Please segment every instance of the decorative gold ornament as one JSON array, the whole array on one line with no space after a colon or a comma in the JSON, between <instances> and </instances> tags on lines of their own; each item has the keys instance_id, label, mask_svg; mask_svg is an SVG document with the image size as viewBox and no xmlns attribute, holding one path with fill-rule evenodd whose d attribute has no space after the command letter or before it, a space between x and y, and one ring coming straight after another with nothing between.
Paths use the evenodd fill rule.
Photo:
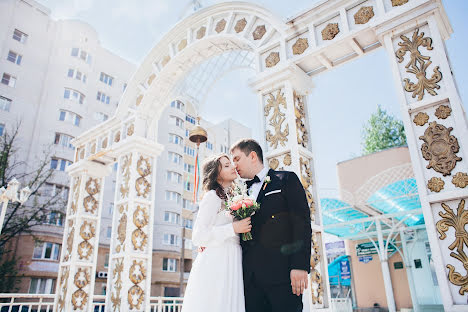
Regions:
<instances>
[{"instance_id":1,"label":"decorative gold ornament","mask_svg":"<svg viewBox=\"0 0 468 312\"><path fill-rule=\"evenodd\" d=\"M412 41L407 37L401 34L400 38L404 41L397 44L401 47L396 52L399 64L404 60L405 53L410 52L410 60L405 67L407 72L415 75L418 80L416 84L412 82L407 78L404 79L405 84L404 89L408 92L413 92L412 97L414 98L418 95L418 100L422 100L426 91L433 96L437 95L434 89L440 89L440 87L437 83L442 79L442 74L439 70L439 66L436 66L433 70L433 74L430 79L426 78L426 70L432 63L429 56L423 56L419 50L419 47L423 46L428 50L432 50L432 39L429 37L424 37L424 32L418 35L420 29L416 29L412 37Z\"/></svg>"},{"instance_id":2,"label":"decorative gold ornament","mask_svg":"<svg viewBox=\"0 0 468 312\"><path fill-rule=\"evenodd\" d=\"M448 118L451 114L452 111L450 107L446 105L441 105L436 109L435 116L440 119L444 119Z\"/></svg>"},{"instance_id":3,"label":"decorative gold ornament","mask_svg":"<svg viewBox=\"0 0 468 312\"><path fill-rule=\"evenodd\" d=\"M78 249L79 259L81 260L86 259L84 260L89 260L90 256L92 256L93 248L93 246L87 241L83 241L78 245Z\"/></svg>"},{"instance_id":4,"label":"decorative gold ornament","mask_svg":"<svg viewBox=\"0 0 468 312\"><path fill-rule=\"evenodd\" d=\"M305 125L306 115L304 101L304 97L298 94L294 90L293 94L295 107L296 127L296 131L298 144L302 145L306 149L308 145L308 132Z\"/></svg>"},{"instance_id":5,"label":"decorative gold ornament","mask_svg":"<svg viewBox=\"0 0 468 312\"><path fill-rule=\"evenodd\" d=\"M364 6L360 8L354 15L355 24L366 24L370 19L374 17L374 13L373 8L372 6Z\"/></svg>"},{"instance_id":6,"label":"decorative gold ornament","mask_svg":"<svg viewBox=\"0 0 468 312\"><path fill-rule=\"evenodd\" d=\"M82 289L90 283L90 275L88 269L78 268L78 269L74 277L74 284L78 289L72 295L72 303L74 310L83 310L87 304L88 294Z\"/></svg>"},{"instance_id":7,"label":"decorative gold ornament","mask_svg":"<svg viewBox=\"0 0 468 312\"><path fill-rule=\"evenodd\" d=\"M413 120L413 121L416 125L421 126L425 125L428 121L429 120L429 116L424 112L418 112L420 113L416 114L414 119Z\"/></svg>"},{"instance_id":8,"label":"decorative gold ornament","mask_svg":"<svg viewBox=\"0 0 468 312\"><path fill-rule=\"evenodd\" d=\"M104 138L101 145L103 149L107 148L108 140L107 136L106 138Z\"/></svg>"},{"instance_id":9,"label":"decorative gold ornament","mask_svg":"<svg viewBox=\"0 0 468 312\"><path fill-rule=\"evenodd\" d=\"M321 304L322 302L324 290L323 289L323 284L321 275L319 271L320 263L321 256L320 253L320 247L318 243L317 234L314 232L312 232L311 243L311 259L310 286L312 301L313 304Z\"/></svg>"},{"instance_id":10,"label":"decorative gold ornament","mask_svg":"<svg viewBox=\"0 0 468 312\"><path fill-rule=\"evenodd\" d=\"M293 54L295 55L299 55L301 54L309 47L308 40L307 38L298 38L294 44L292 46Z\"/></svg>"},{"instance_id":11,"label":"decorative gold ornament","mask_svg":"<svg viewBox=\"0 0 468 312\"><path fill-rule=\"evenodd\" d=\"M264 108L264 116L268 118L271 108L273 108L273 113L269 121L269 125L274 128L275 133L273 135L270 130L266 130L266 141L270 143L270 146L274 149L276 149L279 142L283 147L288 140L287 137L289 134L289 127L287 123L286 123L283 131L281 130L283 122L286 120L285 113L281 112L280 106L282 105L285 110L287 107L286 100L281 91L282 90L278 90L275 98L271 92L268 96L267 104Z\"/></svg>"},{"instance_id":12,"label":"decorative gold ornament","mask_svg":"<svg viewBox=\"0 0 468 312\"><path fill-rule=\"evenodd\" d=\"M121 158L122 163L121 168L121 175L120 194L122 199L128 198L129 194L130 169L130 166L132 162L132 155L131 153L127 155L126 155Z\"/></svg>"},{"instance_id":13,"label":"decorative gold ornament","mask_svg":"<svg viewBox=\"0 0 468 312\"><path fill-rule=\"evenodd\" d=\"M157 76L153 73L148 77L147 82L148 86L150 86L156 77Z\"/></svg>"},{"instance_id":14,"label":"decorative gold ornament","mask_svg":"<svg viewBox=\"0 0 468 312\"><path fill-rule=\"evenodd\" d=\"M83 240L78 246L78 252L80 260L85 259L85 260L89 260L90 256L92 255L93 249L93 245L89 243L89 239L90 241L94 236L95 238L95 228L93 224L92 223L85 220L82 224L80 228L80 235Z\"/></svg>"},{"instance_id":15,"label":"decorative gold ornament","mask_svg":"<svg viewBox=\"0 0 468 312\"><path fill-rule=\"evenodd\" d=\"M71 209L72 215L76 213L77 209L80 192L81 178L82 177L75 177L74 180L73 191L73 195L71 205Z\"/></svg>"},{"instance_id":16,"label":"decorative gold ornament","mask_svg":"<svg viewBox=\"0 0 468 312\"><path fill-rule=\"evenodd\" d=\"M146 276L146 270L143 261L139 261L133 260L133 263L129 271L129 277L132 283L134 284L138 284L144 280L145 280Z\"/></svg>"},{"instance_id":17,"label":"decorative gold ornament","mask_svg":"<svg viewBox=\"0 0 468 312\"><path fill-rule=\"evenodd\" d=\"M292 161L291 154L289 152L284 156L283 161L284 165L289 166L291 165Z\"/></svg>"},{"instance_id":18,"label":"decorative gold ornament","mask_svg":"<svg viewBox=\"0 0 468 312\"><path fill-rule=\"evenodd\" d=\"M147 236L142 229L144 227L149 223L149 216L145 207L138 205L134 212L133 217L133 222L137 229L133 231L132 236L132 243L135 250L139 250L143 251L146 246L147 242Z\"/></svg>"},{"instance_id":19,"label":"decorative gold ornament","mask_svg":"<svg viewBox=\"0 0 468 312\"><path fill-rule=\"evenodd\" d=\"M138 107L141 103L143 99L144 95L143 97L143 94L141 94L137 97L136 102L136 106Z\"/></svg>"},{"instance_id":20,"label":"decorative gold ornament","mask_svg":"<svg viewBox=\"0 0 468 312\"><path fill-rule=\"evenodd\" d=\"M278 168L279 164L279 163L278 159L274 158L273 158L271 159L270 159L269 163L269 167L274 170L276 170Z\"/></svg>"},{"instance_id":21,"label":"decorative gold ornament","mask_svg":"<svg viewBox=\"0 0 468 312\"><path fill-rule=\"evenodd\" d=\"M120 243L121 244L116 246L116 251L119 252L120 252L121 248L121 246L123 246L126 239L127 218L127 216L124 212L119 220L119 224L117 230L117 239Z\"/></svg>"},{"instance_id":22,"label":"decorative gold ornament","mask_svg":"<svg viewBox=\"0 0 468 312\"><path fill-rule=\"evenodd\" d=\"M90 152L91 154L95 154L96 152L96 143L92 143L91 145Z\"/></svg>"},{"instance_id":23,"label":"decorative gold ornament","mask_svg":"<svg viewBox=\"0 0 468 312\"><path fill-rule=\"evenodd\" d=\"M86 183L85 188L86 191L89 195L83 199L83 206L85 211L94 215L98 208L98 202L94 197L94 195L98 194L100 191L100 184L97 178L95 179L94 179L90 177Z\"/></svg>"},{"instance_id":24,"label":"decorative gold ornament","mask_svg":"<svg viewBox=\"0 0 468 312\"><path fill-rule=\"evenodd\" d=\"M128 126L127 131L127 136L132 136L134 133L134 124L132 123Z\"/></svg>"},{"instance_id":25,"label":"decorative gold ornament","mask_svg":"<svg viewBox=\"0 0 468 312\"><path fill-rule=\"evenodd\" d=\"M134 285L129 289L128 294L128 302L130 306L130 309L140 309L140 307L144 300L144 292L142 288L137 285Z\"/></svg>"},{"instance_id":26,"label":"decorative gold ornament","mask_svg":"<svg viewBox=\"0 0 468 312\"><path fill-rule=\"evenodd\" d=\"M139 250L144 251L144 249L147 243L147 236L141 229L137 229L133 231L132 236L132 242L134 249L135 250Z\"/></svg>"},{"instance_id":27,"label":"decorative gold ornament","mask_svg":"<svg viewBox=\"0 0 468 312\"><path fill-rule=\"evenodd\" d=\"M260 40L264 35L266 33L266 29L265 25L258 25L252 34L254 40Z\"/></svg>"},{"instance_id":28,"label":"decorative gold ornament","mask_svg":"<svg viewBox=\"0 0 468 312\"><path fill-rule=\"evenodd\" d=\"M305 191L310 210L310 216L312 221L315 221L315 202L312 194L313 192L313 176L310 167L310 160L306 159L306 160L302 157L300 157L300 179Z\"/></svg>"},{"instance_id":29,"label":"decorative gold ornament","mask_svg":"<svg viewBox=\"0 0 468 312\"><path fill-rule=\"evenodd\" d=\"M171 57L167 55L168 56L166 56L163 58L161 63L163 67L171 60Z\"/></svg>"},{"instance_id":30,"label":"decorative gold ornament","mask_svg":"<svg viewBox=\"0 0 468 312\"><path fill-rule=\"evenodd\" d=\"M226 24L226 21L227 20L223 19L219 21L216 26L215 31L218 33L222 32L225 28Z\"/></svg>"},{"instance_id":31,"label":"decorative gold ornament","mask_svg":"<svg viewBox=\"0 0 468 312\"><path fill-rule=\"evenodd\" d=\"M146 270L143 261L138 262L134 259L129 271L129 276L130 280L134 285L129 289L128 294L128 302L130 306L130 309L140 309L141 304L144 300L144 293L143 289L139 286L137 284L145 280L146 276Z\"/></svg>"},{"instance_id":32,"label":"decorative gold ornament","mask_svg":"<svg viewBox=\"0 0 468 312\"><path fill-rule=\"evenodd\" d=\"M67 237L67 250L66 248L67 253L64 257L64 261L66 262L67 261L71 258L71 254L73 249L74 235L75 230L74 227L71 227L71 229Z\"/></svg>"},{"instance_id":33,"label":"decorative gold ornament","mask_svg":"<svg viewBox=\"0 0 468 312\"><path fill-rule=\"evenodd\" d=\"M234 29L237 32L235 33L239 33L243 31L247 23L246 19L244 18L241 19L237 21L235 26Z\"/></svg>"},{"instance_id":34,"label":"decorative gold ornament","mask_svg":"<svg viewBox=\"0 0 468 312\"><path fill-rule=\"evenodd\" d=\"M400 6L407 3L410 0L392 0L392 5L393 7Z\"/></svg>"},{"instance_id":35,"label":"decorative gold ornament","mask_svg":"<svg viewBox=\"0 0 468 312\"><path fill-rule=\"evenodd\" d=\"M120 311L121 304L121 300L122 278L122 274L124 266L123 263L123 258L118 258L120 259L115 259L115 266L113 270L113 281L115 286L114 288L115 292L112 293L111 296L112 307L114 312L119 311Z\"/></svg>"},{"instance_id":36,"label":"decorative gold ornament","mask_svg":"<svg viewBox=\"0 0 468 312\"><path fill-rule=\"evenodd\" d=\"M84 206L84 210L87 212L94 214L98 207L98 203L96 199L95 199L91 196L87 196L84 200L83 204Z\"/></svg>"},{"instance_id":37,"label":"decorative gold ornament","mask_svg":"<svg viewBox=\"0 0 468 312\"><path fill-rule=\"evenodd\" d=\"M445 183L441 178L437 177L432 177L428 182L427 186L431 191L436 192L440 192L444 187Z\"/></svg>"},{"instance_id":38,"label":"decorative gold ornament","mask_svg":"<svg viewBox=\"0 0 468 312\"><path fill-rule=\"evenodd\" d=\"M83 147L80 152L80 159L83 159L85 155L85 150Z\"/></svg>"},{"instance_id":39,"label":"decorative gold ornament","mask_svg":"<svg viewBox=\"0 0 468 312\"><path fill-rule=\"evenodd\" d=\"M149 216L147 212L147 209L139 205L138 205L134 212L133 216L133 220L134 224L137 228L142 228L148 224L149 220Z\"/></svg>"},{"instance_id":40,"label":"decorative gold ornament","mask_svg":"<svg viewBox=\"0 0 468 312\"><path fill-rule=\"evenodd\" d=\"M206 28L207 27L203 26L199 28L196 34L196 39L200 39L204 37L206 33Z\"/></svg>"},{"instance_id":41,"label":"decorative gold ornament","mask_svg":"<svg viewBox=\"0 0 468 312\"><path fill-rule=\"evenodd\" d=\"M323 41L324 40L330 40L334 39L339 32L340 32L338 23L329 23L321 32Z\"/></svg>"},{"instance_id":42,"label":"decorative gold ornament","mask_svg":"<svg viewBox=\"0 0 468 312\"><path fill-rule=\"evenodd\" d=\"M151 185L146 178L148 176L151 174L151 165L148 159L149 158L143 158L145 157L141 156L137 163L137 172L138 172L140 176L135 182L135 188L137 192L137 195L146 198L150 192L151 188Z\"/></svg>"},{"instance_id":43,"label":"decorative gold ornament","mask_svg":"<svg viewBox=\"0 0 468 312\"><path fill-rule=\"evenodd\" d=\"M117 143L120 141L120 131L117 131L114 138L114 142Z\"/></svg>"},{"instance_id":44,"label":"decorative gold ornament","mask_svg":"<svg viewBox=\"0 0 468 312\"><path fill-rule=\"evenodd\" d=\"M425 131L424 136L420 136L419 139L425 142L421 147L422 155L430 163L426 166L427 170L432 168L437 172L441 173L444 176L450 175L452 170L455 168L457 162L463 159L455 154L459 152L459 146L457 138L449 133L453 130L452 126L448 128L434 121L430 123L428 127Z\"/></svg>"},{"instance_id":45,"label":"decorative gold ornament","mask_svg":"<svg viewBox=\"0 0 468 312\"><path fill-rule=\"evenodd\" d=\"M180 51L184 49L187 45L187 41L188 40L184 39L180 41L178 45L178 51Z\"/></svg>"},{"instance_id":46,"label":"decorative gold ornament","mask_svg":"<svg viewBox=\"0 0 468 312\"><path fill-rule=\"evenodd\" d=\"M451 252L450 256L460 261L465 270L468 272L468 256L465 254L464 247L468 245L468 233L465 228L468 223L468 210L465 210L465 199L462 199L458 206L456 214L453 211L447 204L443 203L441 205L445 212L440 211L439 216L443 218L436 223L436 227L439 234L439 239L443 240L447 237L446 233L451 226L455 230L454 241L448 248L452 250L456 249L456 252ZM447 264L447 268L449 269L448 278L451 283L457 286L460 286L459 293L460 295L464 295L464 293L468 293L468 273L464 276L456 271L455 267L451 264Z\"/></svg>"},{"instance_id":47,"label":"decorative gold ornament","mask_svg":"<svg viewBox=\"0 0 468 312\"><path fill-rule=\"evenodd\" d=\"M59 286L58 284L57 290L60 294L57 303L58 312L66 311L65 310L65 301L68 290L68 284L67 286L69 275L69 267L62 267L62 271L61 272Z\"/></svg>"},{"instance_id":48,"label":"decorative gold ornament","mask_svg":"<svg viewBox=\"0 0 468 312\"><path fill-rule=\"evenodd\" d=\"M452 183L457 187L462 188L466 188L464 187L468 186L468 175L467 173L459 172L457 173L456 173L452 179Z\"/></svg>"},{"instance_id":49,"label":"decorative gold ornament","mask_svg":"<svg viewBox=\"0 0 468 312\"><path fill-rule=\"evenodd\" d=\"M279 52L271 52L265 60L265 63L267 68L274 67L280 60Z\"/></svg>"}]
</instances>

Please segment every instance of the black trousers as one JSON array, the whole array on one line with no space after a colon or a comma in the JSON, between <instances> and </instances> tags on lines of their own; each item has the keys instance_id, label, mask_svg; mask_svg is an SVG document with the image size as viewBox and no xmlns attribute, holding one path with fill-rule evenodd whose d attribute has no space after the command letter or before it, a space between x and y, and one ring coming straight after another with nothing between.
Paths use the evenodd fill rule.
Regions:
<instances>
[{"instance_id":1,"label":"black trousers","mask_svg":"<svg viewBox=\"0 0 468 312\"><path fill-rule=\"evenodd\" d=\"M248 281L244 281L244 291L246 312L302 312L303 308L302 299L302 295L298 296L293 294L290 281L284 283L272 285L265 285L257 280L253 274Z\"/></svg>"}]
</instances>

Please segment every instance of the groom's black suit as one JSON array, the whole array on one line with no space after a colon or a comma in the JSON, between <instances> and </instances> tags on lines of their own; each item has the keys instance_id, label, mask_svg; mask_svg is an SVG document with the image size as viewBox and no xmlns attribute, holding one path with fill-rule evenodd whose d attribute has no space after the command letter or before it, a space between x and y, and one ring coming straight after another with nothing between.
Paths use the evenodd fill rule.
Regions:
<instances>
[{"instance_id":1,"label":"groom's black suit","mask_svg":"<svg viewBox=\"0 0 468 312\"><path fill-rule=\"evenodd\" d=\"M244 284L246 307L246 312L258 312L269 311L293 312L302 311L302 296L297 296L292 293L290 274L291 269L310 271L311 233L310 213L304 189L296 174L292 172L269 170L268 175L272 181L266 185L262 185L256 201L260 203L260 208L252 218L252 232L253 239L245 242L241 240L243 255Z\"/></svg>"}]
</instances>

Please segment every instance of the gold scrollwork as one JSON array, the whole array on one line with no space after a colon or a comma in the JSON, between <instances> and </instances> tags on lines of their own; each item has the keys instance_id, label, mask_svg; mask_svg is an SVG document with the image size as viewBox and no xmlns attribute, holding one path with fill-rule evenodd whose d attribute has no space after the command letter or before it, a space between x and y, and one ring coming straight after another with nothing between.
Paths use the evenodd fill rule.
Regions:
<instances>
[{"instance_id":1,"label":"gold scrollwork","mask_svg":"<svg viewBox=\"0 0 468 312\"><path fill-rule=\"evenodd\" d=\"M132 283L134 284L138 284L144 280L145 280L146 276L146 270L144 266L144 262L143 261L139 261L133 260L133 263L129 271L129 277Z\"/></svg>"},{"instance_id":2,"label":"gold scrollwork","mask_svg":"<svg viewBox=\"0 0 468 312\"><path fill-rule=\"evenodd\" d=\"M127 131L127 136L132 136L134 133L134 124L132 123L128 126Z\"/></svg>"},{"instance_id":3,"label":"gold scrollwork","mask_svg":"<svg viewBox=\"0 0 468 312\"><path fill-rule=\"evenodd\" d=\"M247 23L246 19L244 18L241 19L237 21L235 26L234 29L237 32L235 33L239 33L243 31Z\"/></svg>"},{"instance_id":4,"label":"gold scrollwork","mask_svg":"<svg viewBox=\"0 0 468 312\"><path fill-rule=\"evenodd\" d=\"M305 148L307 148L308 142L308 133L305 124L306 117L304 101L304 97L298 94L294 90L293 94L295 107L296 127L297 138L298 144L302 145Z\"/></svg>"},{"instance_id":5,"label":"gold scrollwork","mask_svg":"<svg viewBox=\"0 0 468 312\"><path fill-rule=\"evenodd\" d=\"M266 32L266 28L265 25L260 25L256 27L256 28L252 34L254 40L259 40L263 37Z\"/></svg>"},{"instance_id":6,"label":"gold scrollwork","mask_svg":"<svg viewBox=\"0 0 468 312\"><path fill-rule=\"evenodd\" d=\"M130 166L132 162L132 155L131 153L122 157L121 174L121 181L120 190L121 198L123 199L128 197L129 193L130 170Z\"/></svg>"},{"instance_id":7,"label":"gold scrollwork","mask_svg":"<svg viewBox=\"0 0 468 312\"><path fill-rule=\"evenodd\" d=\"M81 181L81 177L75 177L74 180L73 191L73 195L71 205L71 210L72 214L75 214L77 210L78 203L80 192Z\"/></svg>"},{"instance_id":8,"label":"gold scrollwork","mask_svg":"<svg viewBox=\"0 0 468 312\"><path fill-rule=\"evenodd\" d=\"M206 28L205 26L201 26L203 27L199 28L196 34L196 39L200 39L204 37L206 33Z\"/></svg>"},{"instance_id":9,"label":"gold scrollwork","mask_svg":"<svg viewBox=\"0 0 468 312\"><path fill-rule=\"evenodd\" d=\"M178 47L178 51L180 51L184 49L187 45L187 39L184 39L180 41Z\"/></svg>"},{"instance_id":10,"label":"gold scrollwork","mask_svg":"<svg viewBox=\"0 0 468 312\"><path fill-rule=\"evenodd\" d=\"M85 189L88 194L88 196L84 198L83 202L83 206L85 211L93 214L97 211L98 206L98 202L94 196L100 192L100 184L98 180L98 179L89 178L87 182L86 183Z\"/></svg>"},{"instance_id":11,"label":"gold scrollwork","mask_svg":"<svg viewBox=\"0 0 468 312\"><path fill-rule=\"evenodd\" d=\"M422 100L426 91L433 96L437 95L434 89L440 89L440 87L437 83L442 80L442 74L439 70L439 66L434 67L432 76L429 80L426 76L426 70L432 63L429 56L423 56L419 50L419 47L426 47L427 50L432 50L432 39L429 37L424 37L424 32L418 35L420 29L416 29L412 37L412 41L404 35L399 36L404 41L397 44L401 47L395 53L399 63L403 61L406 53L410 51L410 60L405 67L407 72L415 75L419 82L413 83L407 78L403 79L405 84L404 89L408 92L413 92L412 97L414 98L418 95L418 101Z\"/></svg>"},{"instance_id":12,"label":"gold scrollwork","mask_svg":"<svg viewBox=\"0 0 468 312\"><path fill-rule=\"evenodd\" d=\"M273 158L269 160L269 167L274 170L276 170L278 168L279 164L279 160L277 158Z\"/></svg>"},{"instance_id":13,"label":"gold scrollwork","mask_svg":"<svg viewBox=\"0 0 468 312\"><path fill-rule=\"evenodd\" d=\"M270 143L270 146L274 149L276 149L279 142L283 147L288 140L287 137L289 134L289 126L286 122L286 124L283 131L281 130L283 122L286 120L285 113L281 112L280 106L283 105L284 109L288 108L287 107L286 100L281 90L277 90L276 98L271 92L264 108L264 114L266 118L269 114L272 107L274 112L269 120L269 125L273 127L275 132L273 135L270 130L267 130L266 135L266 141Z\"/></svg>"},{"instance_id":14,"label":"gold scrollwork","mask_svg":"<svg viewBox=\"0 0 468 312\"><path fill-rule=\"evenodd\" d=\"M443 240L447 237L446 233L451 226L455 230L454 241L448 248L451 250L450 256L460 261L465 270L468 272L468 257L464 251L464 247L468 245L468 233L465 227L468 223L468 210L465 210L465 199L462 199L458 205L456 215L453 211L447 204L443 203L441 205L445 212L440 211L439 216L443 218L436 223L436 227L439 234L439 239ZM460 295L464 295L464 293L468 293L468 274L464 276L461 274L455 271L456 269L453 265L447 264L447 268L449 269L448 278L451 283L457 286L460 286L459 293ZM456 252L452 251L456 248Z\"/></svg>"},{"instance_id":15,"label":"gold scrollwork","mask_svg":"<svg viewBox=\"0 0 468 312\"><path fill-rule=\"evenodd\" d=\"M128 302L130 306L130 310L135 308L140 309L141 304L144 300L144 292L142 288L138 284L146 279L146 270L144 266L144 262L142 261L139 262L133 259L133 263L129 271L129 276L130 280L134 285L129 289L128 294Z\"/></svg>"},{"instance_id":16,"label":"gold scrollwork","mask_svg":"<svg viewBox=\"0 0 468 312\"><path fill-rule=\"evenodd\" d=\"M130 307L130 309L140 309L140 307L144 300L144 292L142 288L137 285L133 285L128 291L128 300Z\"/></svg>"},{"instance_id":17,"label":"gold scrollwork","mask_svg":"<svg viewBox=\"0 0 468 312\"><path fill-rule=\"evenodd\" d=\"M374 13L373 8L372 6L364 6L360 8L354 15L355 24L366 24L368 21L374 17Z\"/></svg>"},{"instance_id":18,"label":"gold scrollwork","mask_svg":"<svg viewBox=\"0 0 468 312\"><path fill-rule=\"evenodd\" d=\"M227 20L223 19L219 21L216 26L215 31L218 33L222 32L225 28L226 24L226 21Z\"/></svg>"},{"instance_id":19,"label":"gold scrollwork","mask_svg":"<svg viewBox=\"0 0 468 312\"><path fill-rule=\"evenodd\" d=\"M428 169L432 168L437 172L441 173L444 176L450 175L452 170L455 168L457 162L462 160L462 158L457 156L459 150L459 146L457 138L449 133L454 129L451 127L447 128L444 126L435 122L430 122L428 128L424 131L424 136L420 136L419 139L425 142L421 147L422 155L430 163L425 167Z\"/></svg>"},{"instance_id":20,"label":"gold scrollwork","mask_svg":"<svg viewBox=\"0 0 468 312\"><path fill-rule=\"evenodd\" d=\"M68 284L67 286L69 275L69 267L62 267L62 271L60 277L59 286L58 284L57 291L61 293L60 294L57 303L58 311L60 312L64 311L65 307L65 301L68 290Z\"/></svg>"},{"instance_id":21,"label":"gold scrollwork","mask_svg":"<svg viewBox=\"0 0 468 312\"><path fill-rule=\"evenodd\" d=\"M310 210L310 216L312 221L316 220L315 219L315 201L313 197L312 190L313 182L312 173L310 167L310 161L307 159L302 158L304 157L300 157L299 162L300 160L300 179L305 191Z\"/></svg>"},{"instance_id":22,"label":"gold scrollwork","mask_svg":"<svg viewBox=\"0 0 468 312\"><path fill-rule=\"evenodd\" d=\"M466 188L464 187L468 186L468 175L467 173L459 172L457 173L456 173L452 179L452 183L457 187L462 188Z\"/></svg>"},{"instance_id":23,"label":"gold scrollwork","mask_svg":"<svg viewBox=\"0 0 468 312\"><path fill-rule=\"evenodd\" d=\"M448 118L451 114L452 110L449 106L445 105L440 105L436 110L435 112L435 116L440 119L444 119Z\"/></svg>"},{"instance_id":24,"label":"gold scrollwork","mask_svg":"<svg viewBox=\"0 0 468 312\"><path fill-rule=\"evenodd\" d=\"M95 228L92 223L85 220L81 226L80 229L80 235L83 240L78 246L78 252L80 260L84 259L89 260L90 256L92 256L93 249L93 245L88 241L95 237Z\"/></svg>"},{"instance_id":25,"label":"gold scrollwork","mask_svg":"<svg viewBox=\"0 0 468 312\"><path fill-rule=\"evenodd\" d=\"M83 310L87 304L88 298L88 294L82 289L90 283L90 275L88 269L78 268L78 269L74 277L74 284L78 289L72 295L72 303L74 310Z\"/></svg>"},{"instance_id":26,"label":"gold scrollwork","mask_svg":"<svg viewBox=\"0 0 468 312\"><path fill-rule=\"evenodd\" d=\"M122 247L120 246L123 246L126 239L127 218L127 217L126 213L123 213L120 218L119 220L119 224L117 230L117 239L120 243L121 244L116 246L116 251L119 252L120 252Z\"/></svg>"},{"instance_id":27,"label":"gold scrollwork","mask_svg":"<svg viewBox=\"0 0 468 312\"><path fill-rule=\"evenodd\" d=\"M444 187L445 183L441 178L437 177L432 177L428 182L427 186L431 191L436 192L440 192Z\"/></svg>"},{"instance_id":28,"label":"gold scrollwork","mask_svg":"<svg viewBox=\"0 0 468 312\"><path fill-rule=\"evenodd\" d=\"M144 251L144 249L147 243L147 237L146 233L142 230L149 222L149 216L146 208L138 205L134 212L133 217L133 222L137 229L133 231L132 236L132 243L135 250L140 250Z\"/></svg>"},{"instance_id":29,"label":"gold scrollwork","mask_svg":"<svg viewBox=\"0 0 468 312\"><path fill-rule=\"evenodd\" d=\"M122 278L122 274L124 266L123 263L123 258L119 258L121 259L115 259L115 266L113 270L113 274L114 282L115 288L114 286L115 294L114 291L111 295L111 297L112 307L114 312L119 311L120 311L121 303Z\"/></svg>"},{"instance_id":30,"label":"gold scrollwork","mask_svg":"<svg viewBox=\"0 0 468 312\"><path fill-rule=\"evenodd\" d=\"M414 119L413 120L414 123L419 126L423 126L424 125L428 122L429 118L428 114L427 114L424 112L418 112L420 113L416 114Z\"/></svg>"},{"instance_id":31,"label":"gold scrollwork","mask_svg":"<svg viewBox=\"0 0 468 312\"><path fill-rule=\"evenodd\" d=\"M75 228L71 225L71 229L67 237L67 246L66 250L67 252L65 256L64 257L64 261L68 261L70 259L73 248L73 245Z\"/></svg>"},{"instance_id":32,"label":"gold scrollwork","mask_svg":"<svg viewBox=\"0 0 468 312\"><path fill-rule=\"evenodd\" d=\"M148 77L147 82L148 86L150 86L156 77L157 76L153 73Z\"/></svg>"},{"instance_id":33,"label":"gold scrollwork","mask_svg":"<svg viewBox=\"0 0 468 312\"><path fill-rule=\"evenodd\" d=\"M278 64L280 60L279 52L271 52L265 60L266 67L269 68L276 66L277 62Z\"/></svg>"},{"instance_id":34,"label":"gold scrollwork","mask_svg":"<svg viewBox=\"0 0 468 312\"><path fill-rule=\"evenodd\" d=\"M398 6L400 6L407 3L410 0L391 0L392 4L393 7Z\"/></svg>"},{"instance_id":35,"label":"gold scrollwork","mask_svg":"<svg viewBox=\"0 0 468 312\"><path fill-rule=\"evenodd\" d=\"M321 31L322 39L325 40L330 40L334 39L339 32L340 32L338 23L330 23Z\"/></svg>"},{"instance_id":36,"label":"gold scrollwork","mask_svg":"<svg viewBox=\"0 0 468 312\"><path fill-rule=\"evenodd\" d=\"M136 179L135 184L135 188L138 196L143 196L141 197L147 198L149 193L151 189L151 185L146 178L146 177L150 175L152 171L151 164L148 158L144 158L143 156L140 156L140 158L137 162L137 171L140 176L140 177Z\"/></svg>"},{"instance_id":37,"label":"gold scrollwork","mask_svg":"<svg viewBox=\"0 0 468 312\"><path fill-rule=\"evenodd\" d=\"M307 38L298 38L294 44L292 45L293 55L299 55L301 54L309 47L308 40Z\"/></svg>"},{"instance_id":38,"label":"gold scrollwork","mask_svg":"<svg viewBox=\"0 0 468 312\"><path fill-rule=\"evenodd\" d=\"M320 247L318 243L317 234L314 232L312 232L311 243L312 243L311 248L312 246L311 265L311 284L310 288L311 290L312 304L321 304L323 296L324 291L323 290L323 284L321 275L319 270L321 257L320 252ZM317 286L315 287L312 286Z\"/></svg>"},{"instance_id":39,"label":"gold scrollwork","mask_svg":"<svg viewBox=\"0 0 468 312\"><path fill-rule=\"evenodd\" d=\"M120 141L120 131L117 131L115 134L114 138L114 142L117 143Z\"/></svg>"},{"instance_id":40,"label":"gold scrollwork","mask_svg":"<svg viewBox=\"0 0 468 312\"><path fill-rule=\"evenodd\" d=\"M102 142L101 145L103 149L107 148L108 140L108 139L109 138L105 137Z\"/></svg>"},{"instance_id":41,"label":"gold scrollwork","mask_svg":"<svg viewBox=\"0 0 468 312\"><path fill-rule=\"evenodd\" d=\"M283 164L286 166L290 166L292 162L291 152L290 154L289 152L287 153L286 154L283 159Z\"/></svg>"}]
</instances>

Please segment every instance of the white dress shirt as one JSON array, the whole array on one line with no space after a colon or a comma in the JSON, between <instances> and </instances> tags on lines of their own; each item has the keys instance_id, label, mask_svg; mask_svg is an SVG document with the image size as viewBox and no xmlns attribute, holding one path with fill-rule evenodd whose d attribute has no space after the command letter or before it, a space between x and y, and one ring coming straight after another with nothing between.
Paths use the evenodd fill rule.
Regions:
<instances>
[{"instance_id":1,"label":"white dress shirt","mask_svg":"<svg viewBox=\"0 0 468 312\"><path fill-rule=\"evenodd\" d=\"M260 180L260 182L255 183L251 186L249 194L253 196L255 199L257 198L262 186L265 179L268 173L269 169L268 167L264 167L257 175Z\"/></svg>"}]
</instances>

